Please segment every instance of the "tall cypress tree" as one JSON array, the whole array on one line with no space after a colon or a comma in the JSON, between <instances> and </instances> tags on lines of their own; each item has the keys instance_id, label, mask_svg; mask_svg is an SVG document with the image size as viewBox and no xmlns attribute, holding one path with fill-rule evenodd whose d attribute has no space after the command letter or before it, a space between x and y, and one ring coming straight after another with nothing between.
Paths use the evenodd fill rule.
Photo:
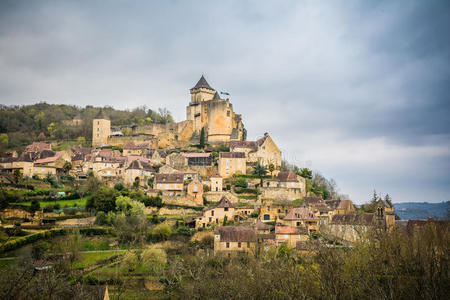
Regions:
<instances>
[{"instance_id":1,"label":"tall cypress tree","mask_svg":"<svg viewBox=\"0 0 450 300\"><path fill-rule=\"evenodd\" d=\"M202 149L205 147L205 132L203 127L201 130L200 136L200 140L199 145Z\"/></svg>"}]
</instances>

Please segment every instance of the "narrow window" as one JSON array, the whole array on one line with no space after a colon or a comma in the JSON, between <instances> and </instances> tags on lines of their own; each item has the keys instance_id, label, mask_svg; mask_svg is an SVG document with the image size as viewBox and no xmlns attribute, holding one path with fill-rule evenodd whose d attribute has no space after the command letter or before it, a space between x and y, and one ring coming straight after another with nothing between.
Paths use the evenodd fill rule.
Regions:
<instances>
[{"instance_id":1,"label":"narrow window","mask_svg":"<svg viewBox=\"0 0 450 300\"><path fill-rule=\"evenodd\" d=\"M238 242L238 248L241 248L241 242Z\"/></svg>"},{"instance_id":2,"label":"narrow window","mask_svg":"<svg viewBox=\"0 0 450 300\"><path fill-rule=\"evenodd\" d=\"M228 242L226 242L226 248L230 248L230 243Z\"/></svg>"}]
</instances>

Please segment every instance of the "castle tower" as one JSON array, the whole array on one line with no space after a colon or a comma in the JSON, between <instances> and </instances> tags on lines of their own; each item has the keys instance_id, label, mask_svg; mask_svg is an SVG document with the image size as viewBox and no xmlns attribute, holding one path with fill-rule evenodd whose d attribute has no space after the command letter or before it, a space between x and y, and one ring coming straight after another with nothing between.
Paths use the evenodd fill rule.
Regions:
<instances>
[{"instance_id":1,"label":"castle tower","mask_svg":"<svg viewBox=\"0 0 450 300\"><path fill-rule=\"evenodd\" d=\"M111 123L109 118L104 114L102 108L97 115L93 120L92 144L95 147L100 147L108 143L108 137L110 136L111 132Z\"/></svg>"},{"instance_id":2,"label":"castle tower","mask_svg":"<svg viewBox=\"0 0 450 300\"><path fill-rule=\"evenodd\" d=\"M198 135L203 127L207 124L208 120L208 113L205 106L202 106L203 102L208 101L213 99L216 92L207 82L203 75L194 87L190 89L191 101L187 107L186 111L187 115L187 120L193 120L193 131Z\"/></svg>"}]
</instances>

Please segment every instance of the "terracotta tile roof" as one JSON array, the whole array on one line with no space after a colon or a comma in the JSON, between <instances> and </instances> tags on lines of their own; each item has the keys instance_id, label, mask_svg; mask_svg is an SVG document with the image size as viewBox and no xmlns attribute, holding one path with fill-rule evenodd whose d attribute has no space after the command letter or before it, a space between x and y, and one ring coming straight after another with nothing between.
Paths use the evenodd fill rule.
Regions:
<instances>
[{"instance_id":1,"label":"terracotta tile roof","mask_svg":"<svg viewBox=\"0 0 450 300\"><path fill-rule=\"evenodd\" d=\"M350 225L364 225L371 226L375 225L375 218L374 214L337 214L332 216L331 224Z\"/></svg>"},{"instance_id":2,"label":"terracotta tile roof","mask_svg":"<svg viewBox=\"0 0 450 300\"><path fill-rule=\"evenodd\" d=\"M33 143L29 145L25 148L25 152L40 152L44 150L51 150L51 145L49 144L38 142L33 142Z\"/></svg>"},{"instance_id":3,"label":"terracotta tile roof","mask_svg":"<svg viewBox=\"0 0 450 300\"><path fill-rule=\"evenodd\" d=\"M283 182L298 182L297 175L295 173L291 172L279 172L277 176L278 181Z\"/></svg>"},{"instance_id":4,"label":"terracotta tile roof","mask_svg":"<svg viewBox=\"0 0 450 300\"><path fill-rule=\"evenodd\" d=\"M237 226L225 226L223 227L219 227L215 230L215 234L220 236L220 242L257 242L257 234L255 230L251 227Z\"/></svg>"},{"instance_id":5,"label":"terracotta tile roof","mask_svg":"<svg viewBox=\"0 0 450 300\"><path fill-rule=\"evenodd\" d=\"M270 230L272 227L264 223L260 220L258 219L256 223L255 224L255 229L260 230Z\"/></svg>"},{"instance_id":6,"label":"terracotta tile roof","mask_svg":"<svg viewBox=\"0 0 450 300\"><path fill-rule=\"evenodd\" d=\"M255 151L257 150L258 146L256 142L254 141L231 141L230 143L230 147L231 149L236 148L249 148Z\"/></svg>"},{"instance_id":7,"label":"terracotta tile roof","mask_svg":"<svg viewBox=\"0 0 450 300\"><path fill-rule=\"evenodd\" d=\"M303 207L297 207L299 208L294 208L287 214L283 220L318 220L318 219L310 209Z\"/></svg>"},{"instance_id":8,"label":"terracotta tile roof","mask_svg":"<svg viewBox=\"0 0 450 300\"><path fill-rule=\"evenodd\" d=\"M149 159L145 157L141 156L133 155L131 155L126 157L126 160L130 163L136 160L140 160L140 161L148 163L149 161Z\"/></svg>"},{"instance_id":9,"label":"terracotta tile roof","mask_svg":"<svg viewBox=\"0 0 450 300\"><path fill-rule=\"evenodd\" d=\"M220 152L219 155L220 158L245 158L245 153L243 152Z\"/></svg>"},{"instance_id":10,"label":"terracotta tile roof","mask_svg":"<svg viewBox=\"0 0 450 300\"><path fill-rule=\"evenodd\" d=\"M307 205L312 205L323 204L321 203L325 204L324 200L320 197L305 197L304 199L304 203Z\"/></svg>"},{"instance_id":11,"label":"terracotta tile roof","mask_svg":"<svg viewBox=\"0 0 450 300\"><path fill-rule=\"evenodd\" d=\"M206 158L211 156L211 153L198 153L193 152L189 153L182 153L183 156L187 158Z\"/></svg>"},{"instance_id":12,"label":"terracotta tile roof","mask_svg":"<svg viewBox=\"0 0 450 300\"><path fill-rule=\"evenodd\" d=\"M308 234L308 232L307 228L303 227L287 226L276 226L275 229L275 234L294 234L292 235L301 234Z\"/></svg>"},{"instance_id":13,"label":"terracotta tile roof","mask_svg":"<svg viewBox=\"0 0 450 300\"><path fill-rule=\"evenodd\" d=\"M172 173L170 174L155 174L155 183L183 183L184 181L184 177L182 173Z\"/></svg>"}]
</instances>

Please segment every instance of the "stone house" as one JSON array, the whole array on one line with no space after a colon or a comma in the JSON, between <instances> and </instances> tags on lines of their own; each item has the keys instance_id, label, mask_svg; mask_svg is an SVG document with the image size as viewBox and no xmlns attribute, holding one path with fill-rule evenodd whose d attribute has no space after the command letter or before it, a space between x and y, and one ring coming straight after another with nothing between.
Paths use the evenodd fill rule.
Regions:
<instances>
[{"instance_id":1,"label":"stone house","mask_svg":"<svg viewBox=\"0 0 450 300\"><path fill-rule=\"evenodd\" d=\"M214 235L214 255L227 256L233 256L241 254L254 254L256 251L258 246L257 233L252 227L236 226L225 226L216 228Z\"/></svg>"},{"instance_id":2,"label":"stone house","mask_svg":"<svg viewBox=\"0 0 450 300\"><path fill-rule=\"evenodd\" d=\"M309 208L303 207L294 208L283 218L282 223L285 225L293 227L299 227L306 228L309 233L319 232L319 219Z\"/></svg>"},{"instance_id":3,"label":"stone house","mask_svg":"<svg viewBox=\"0 0 450 300\"><path fill-rule=\"evenodd\" d=\"M260 220L258 219L255 224L254 227L258 234L258 235L263 234L265 235L270 234L273 227L268 225L264 223Z\"/></svg>"},{"instance_id":4,"label":"stone house","mask_svg":"<svg viewBox=\"0 0 450 300\"><path fill-rule=\"evenodd\" d=\"M289 201L285 201L274 200L270 201L266 201L261 205L259 219L263 222L275 222L285 217L293 207L295 205L291 202Z\"/></svg>"},{"instance_id":5,"label":"stone house","mask_svg":"<svg viewBox=\"0 0 450 300\"><path fill-rule=\"evenodd\" d=\"M167 196L171 197L178 196L182 196L184 192L184 179L182 173L173 173L171 174L155 174L154 181L154 189L161 191L163 196Z\"/></svg>"},{"instance_id":6,"label":"stone house","mask_svg":"<svg viewBox=\"0 0 450 300\"><path fill-rule=\"evenodd\" d=\"M227 178L230 177L236 173L246 174L246 160L245 153L241 152L219 152L218 171L221 177Z\"/></svg>"},{"instance_id":7,"label":"stone house","mask_svg":"<svg viewBox=\"0 0 450 300\"><path fill-rule=\"evenodd\" d=\"M299 176L292 172L279 172L275 178L267 179L263 180L263 184L261 190L263 199L271 199L290 200L294 200L303 198L306 194L306 182L303 177Z\"/></svg>"},{"instance_id":8,"label":"stone house","mask_svg":"<svg viewBox=\"0 0 450 300\"><path fill-rule=\"evenodd\" d=\"M166 161L167 153L165 150L161 149L150 149L144 151L144 156L148 158L153 165L161 165L165 163Z\"/></svg>"},{"instance_id":9,"label":"stone house","mask_svg":"<svg viewBox=\"0 0 450 300\"><path fill-rule=\"evenodd\" d=\"M187 194L189 199L193 201L198 205L203 205L203 184L197 179L199 178L196 178L190 182L187 186Z\"/></svg>"},{"instance_id":10,"label":"stone house","mask_svg":"<svg viewBox=\"0 0 450 300\"><path fill-rule=\"evenodd\" d=\"M114 157L103 157L97 156L91 164L92 168L91 170L95 176L101 178L118 177L122 177L125 160L124 158Z\"/></svg>"},{"instance_id":11,"label":"stone house","mask_svg":"<svg viewBox=\"0 0 450 300\"><path fill-rule=\"evenodd\" d=\"M279 168L281 165L281 152L268 133L265 133L264 136L256 141L234 141L230 142L230 151L235 152L242 152L246 153L247 161L250 165L258 162L264 166L269 166L270 164L274 164L275 168Z\"/></svg>"},{"instance_id":12,"label":"stone house","mask_svg":"<svg viewBox=\"0 0 450 300\"><path fill-rule=\"evenodd\" d=\"M130 165L125 169L125 173L124 180L125 184L131 185L136 183L140 186L146 186L149 178L153 177L154 170L149 163L137 159L132 161Z\"/></svg>"},{"instance_id":13,"label":"stone house","mask_svg":"<svg viewBox=\"0 0 450 300\"><path fill-rule=\"evenodd\" d=\"M142 155L147 148L150 147L150 143L145 143L137 144L137 146L134 142L130 142L126 144L123 149L123 156L138 156Z\"/></svg>"},{"instance_id":14,"label":"stone house","mask_svg":"<svg viewBox=\"0 0 450 300\"><path fill-rule=\"evenodd\" d=\"M335 215L336 214L348 214L356 212L356 209L351 200L327 200L326 203L329 208L333 209Z\"/></svg>"},{"instance_id":15,"label":"stone house","mask_svg":"<svg viewBox=\"0 0 450 300\"><path fill-rule=\"evenodd\" d=\"M210 178L210 183L211 191L216 191L214 192L222 191L223 189L223 179L218 172L215 172Z\"/></svg>"},{"instance_id":16,"label":"stone house","mask_svg":"<svg viewBox=\"0 0 450 300\"><path fill-rule=\"evenodd\" d=\"M225 218L228 220L233 220L235 216L235 208L233 204L226 197L222 197L218 204L216 206L205 209L202 216L196 218L196 228L205 228L213 224L216 225L222 224L222 223Z\"/></svg>"},{"instance_id":17,"label":"stone house","mask_svg":"<svg viewBox=\"0 0 450 300\"><path fill-rule=\"evenodd\" d=\"M309 240L309 235L308 231L306 227L286 226L275 226L275 242L277 246L282 245L280 244L285 243L290 247L295 248L298 241L305 241Z\"/></svg>"},{"instance_id":18,"label":"stone house","mask_svg":"<svg viewBox=\"0 0 450 300\"><path fill-rule=\"evenodd\" d=\"M355 242L361 239L365 239L368 232L372 231L383 232L391 230L395 227L395 215L393 211L385 211L385 207L380 204L376 208L376 213L360 214L355 213L345 214L337 214L333 215L330 225L325 228L327 233L333 235L339 239L351 242Z\"/></svg>"}]
</instances>

